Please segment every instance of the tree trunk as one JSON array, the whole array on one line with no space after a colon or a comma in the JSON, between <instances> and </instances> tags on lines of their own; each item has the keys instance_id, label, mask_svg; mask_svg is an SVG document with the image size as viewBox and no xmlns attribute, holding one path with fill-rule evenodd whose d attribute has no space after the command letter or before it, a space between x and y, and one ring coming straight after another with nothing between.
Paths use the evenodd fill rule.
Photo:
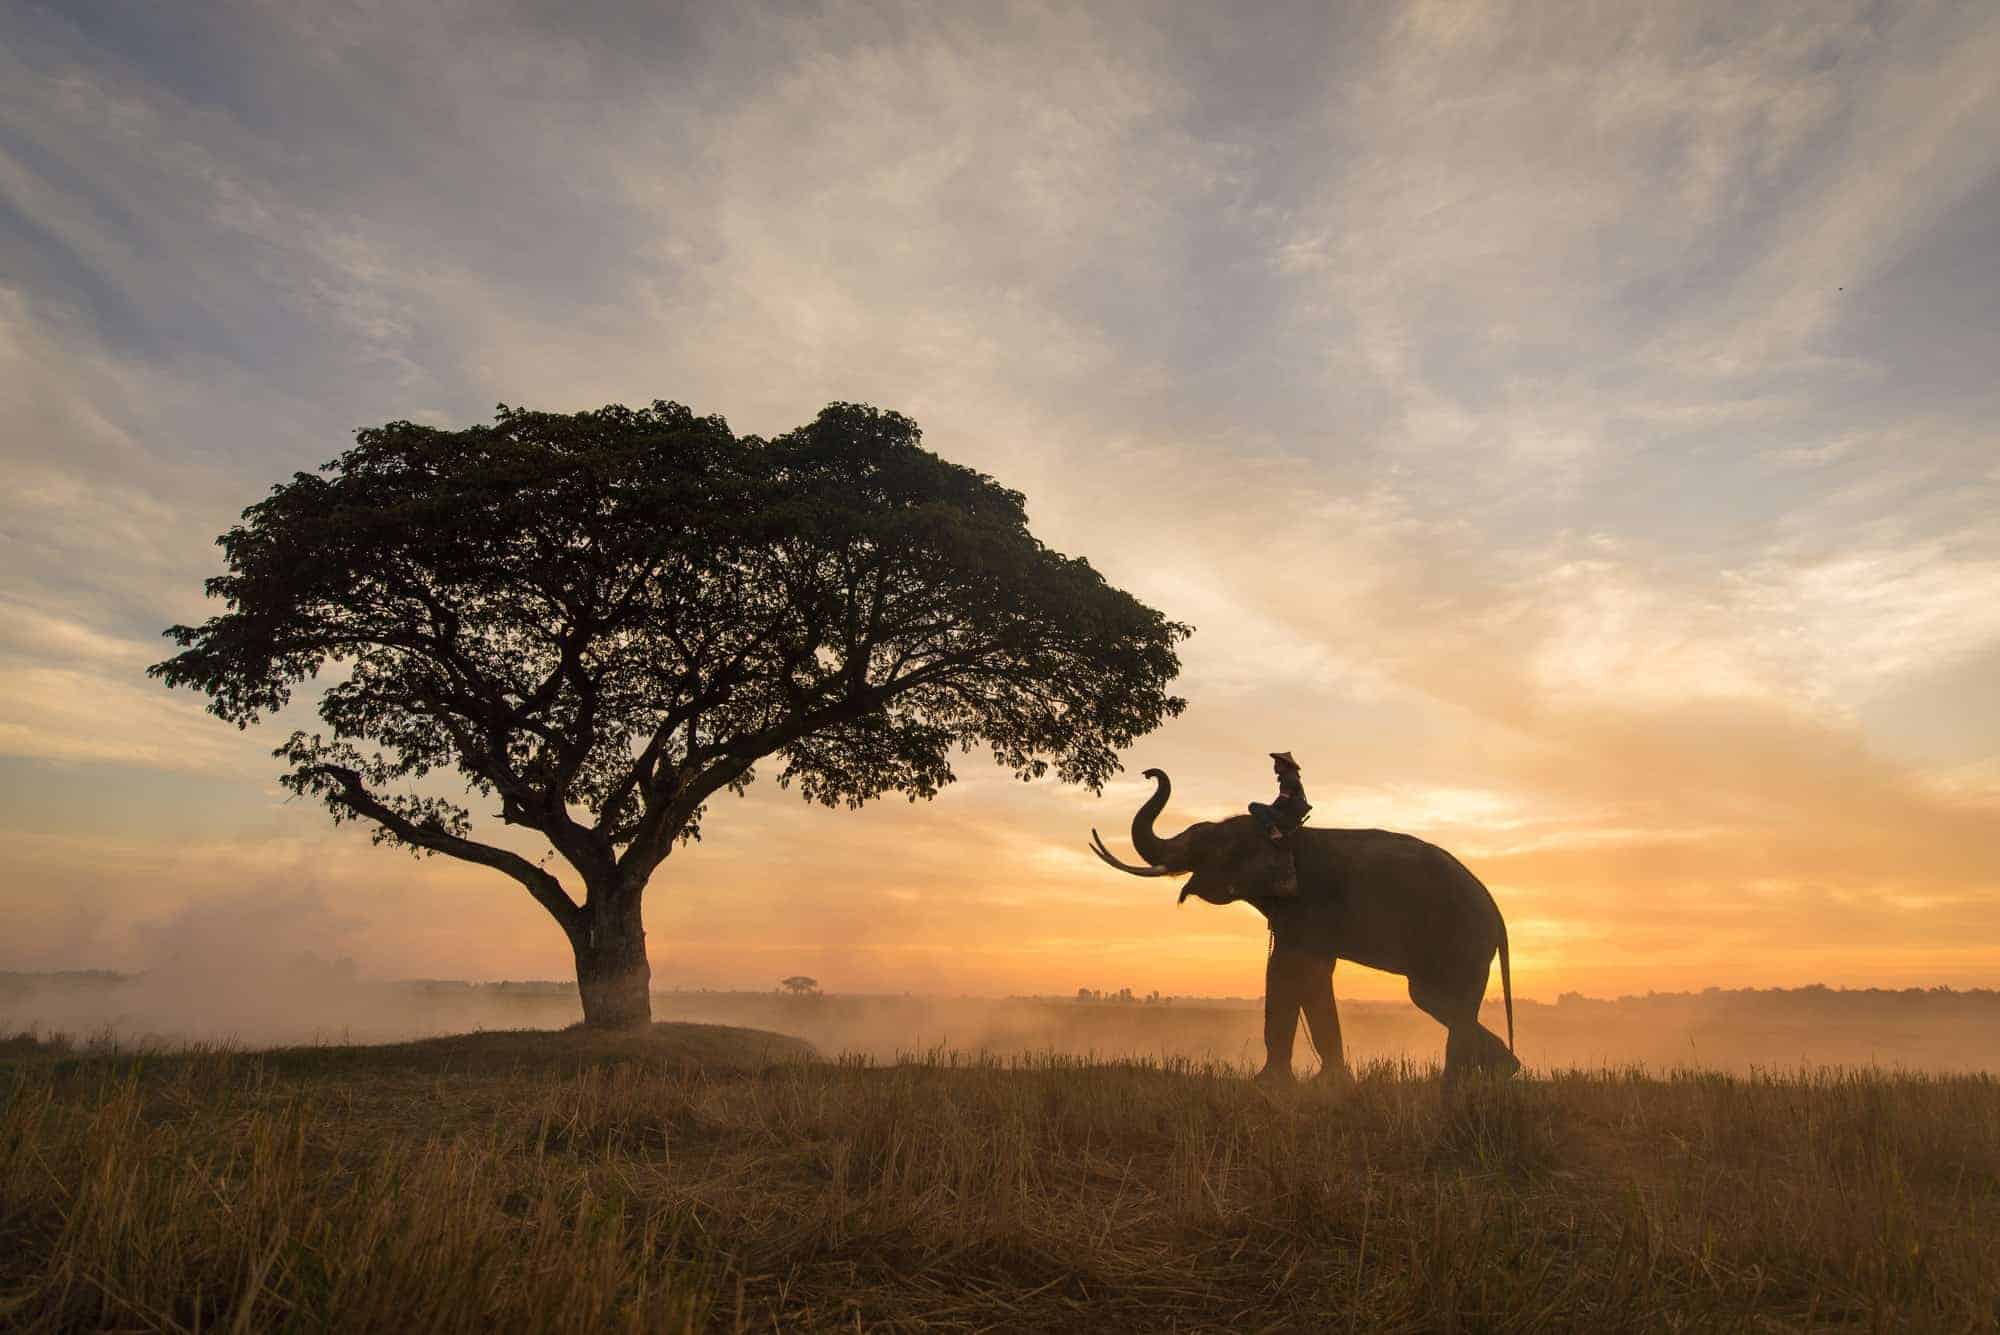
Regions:
<instances>
[{"instance_id":1,"label":"tree trunk","mask_svg":"<svg viewBox=\"0 0 2000 1335\"><path fill-rule=\"evenodd\" d=\"M593 887L584 912L584 922L572 936L585 1025L601 1028L642 1027L650 1023L650 971L640 910L641 894L636 890L614 889L600 895Z\"/></svg>"}]
</instances>

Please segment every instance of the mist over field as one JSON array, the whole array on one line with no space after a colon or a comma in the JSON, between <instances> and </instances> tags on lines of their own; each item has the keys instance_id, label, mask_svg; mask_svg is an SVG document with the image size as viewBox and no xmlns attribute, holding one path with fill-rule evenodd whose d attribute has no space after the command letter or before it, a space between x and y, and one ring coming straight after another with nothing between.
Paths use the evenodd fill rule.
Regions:
<instances>
[{"instance_id":1,"label":"mist over field","mask_svg":"<svg viewBox=\"0 0 2000 1335\"><path fill-rule=\"evenodd\" d=\"M132 1046L209 1043L248 1047L403 1040L471 1031L564 1027L582 1019L575 985L556 982L369 981L355 976L350 966L306 956L257 968L199 973L168 968L146 973L0 974L0 1030ZM2000 992L1810 988L1655 994L1602 1000L1567 994L1554 1002L1515 998L1517 1051L1530 1066L1546 1069L1643 1066L1656 1071L1695 1067L1742 1073L1834 1065L1945 1073L2000 1070ZM1004 1056L1045 1053L1114 1058L1182 1059L1254 1067L1261 1059L1262 998L1099 999L906 995L786 995L776 991L666 991L654 992L654 1018L764 1029L804 1038L828 1058L851 1054L882 1062L952 1053ZM1407 1060L1421 1066L1441 1060L1444 1030L1408 1003L1343 1000L1340 1011L1348 1063ZM1505 1033L1497 985L1482 1017L1489 1028ZM1300 1043L1301 1070L1317 1064L1308 1044Z\"/></svg>"}]
</instances>

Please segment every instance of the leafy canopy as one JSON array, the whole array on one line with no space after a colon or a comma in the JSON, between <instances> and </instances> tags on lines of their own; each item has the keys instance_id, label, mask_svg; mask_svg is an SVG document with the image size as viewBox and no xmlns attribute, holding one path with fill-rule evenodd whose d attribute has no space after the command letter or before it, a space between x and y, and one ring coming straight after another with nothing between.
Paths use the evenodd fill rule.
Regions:
<instances>
[{"instance_id":1,"label":"leafy canopy","mask_svg":"<svg viewBox=\"0 0 2000 1335\"><path fill-rule=\"evenodd\" d=\"M813 423L773 439L732 436L723 420L659 401L565 416L501 407L494 425L449 432L402 421L358 432L356 445L315 474L295 474L220 539L229 571L206 585L229 609L202 625L168 630L183 651L150 671L208 694L210 712L244 727L288 703L294 687L333 663L347 669L318 699L325 733L295 733L278 749L291 790L323 799L336 817L372 819L378 839L501 866L560 911L514 855L470 840L467 808L411 786L433 771L456 771L470 791L499 799L502 820L539 830L586 878L642 882L677 840L698 836L702 805L719 790L745 788L760 757L777 757L780 781L817 803L855 805L893 790L928 799L953 778L949 754L981 746L1023 779L1048 773L1098 789L1118 768L1115 752L1184 707L1167 691L1187 629L1107 584L1086 562L1049 551L1028 532L1021 495L924 449L914 421L862 405L831 404Z\"/></svg>"}]
</instances>

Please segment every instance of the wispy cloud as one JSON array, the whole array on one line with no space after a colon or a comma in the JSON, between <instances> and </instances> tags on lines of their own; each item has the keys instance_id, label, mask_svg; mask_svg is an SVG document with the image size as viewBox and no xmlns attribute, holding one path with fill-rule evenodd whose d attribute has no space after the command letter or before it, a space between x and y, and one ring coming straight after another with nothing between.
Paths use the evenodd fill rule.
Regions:
<instances>
[{"instance_id":1,"label":"wispy cloud","mask_svg":"<svg viewBox=\"0 0 2000 1335\"><path fill-rule=\"evenodd\" d=\"M200 781L252 831L215 858L218 878L288 876L304 840L341 880L389 882L484 925L392 947L403 914L361 895L356 941L412 972L427 949L459 971L563 971L560 940L473 870L397 861L259 788L269 738L237 735L142 677L164 624L200 617L213 537L270 483L334 455L353 426L398 417L463 424L506 401L565 408L670 395L764 433L797 424L830 398L866 399L916 415L934 447L1026 491L1037 533L1200 630L1185 652L1190 712L1133 752L1173 770L1186 815L1215 815L1263 792L1267 748L1299 752L1326 822L1406 827L1461 848L1514 912L1525 977L1540 987L1800 980L1807 971L1985 967L2000 879L1992 806L2000 710L1979 684L2000 643L2000 474L1993 466L2000 287L2000 22L1978 5L1548 7L1414 3L1391 9L1266 8L1248 22L1143 6L673 10L480 4L391 12L364 5L101 13L93 4L16 10L0 61L0 417L10 486L0 498L0 746L12 783L91 773L173 805ZM766 791L719 811L707 841L671 861L651 902L661 975L722 982L786 954L878 986L1065 987L1094 958L1115 956L1145 988L1255 991L1257 924L1245 914L1145 909L1080 851L1085 828L1120 826L1144 785L1118 783L1102 802L973 773L936 805L831 816ZM124 870L88 871L104 811L40 804L56 826L0 899L54 953L75 924L37 906L51 877L108 916L137 894L154 917L215 892L150 831Z\"/></svg>"}]
</instances>

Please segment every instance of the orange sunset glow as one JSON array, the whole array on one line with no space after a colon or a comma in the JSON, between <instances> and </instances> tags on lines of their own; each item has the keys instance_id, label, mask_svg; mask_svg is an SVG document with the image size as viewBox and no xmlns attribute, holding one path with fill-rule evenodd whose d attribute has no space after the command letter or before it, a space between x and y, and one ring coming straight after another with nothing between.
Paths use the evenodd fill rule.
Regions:
<instances>
[{"instance_id":1,"label":"orange sunset glow","mask_svg":"<svg viewBox=\"0 0 2000 1335\"><path fill-rule=\"evenodd\" d=\"M271 749L312 719L312 694L243 731L145 674L172 651L161 630L214 615L215 539L273 487L338 455L364 425L490 423L496 401L559 413L671 399L761 437L792 430L837 400L913 417L928 449L1023 493L1033 535L1195 633L1178 647L1184 712L1129 746L1104 790L1014 778L975 748L937 799L824 809L765 778L711 801L700 838L666 858L645 896L654 988L768 989L798 973L837 993L1258 995L1264 989L1265 920L1111 872L1086 847L1093 827L1118 851L1155 766L1174 776L1163 831L1271 799L1271 751L1297 756L1317 826L1405 830L1450 850L1492 890L1510 930L1518 997L1738 987L2000 986L2000 136L2000 11L1981 6L1756 14L1730 3L1542 22L1533 7L1414 5L1241 24L1226 8L623 11L555 37L509 6L456 16L284 5L223 22L162 12L110 27L57 7L27 12L0 53L0 544L0 970L146 969L182 958L350 960L364 978L573 979L570 946L520 886L487 868L385 848L280 788ZM1343 998L1402 998L1403 979L1344 965ZM544 852L472 798L480 831L534 859Z\"/></svg>"}]
</instances>

